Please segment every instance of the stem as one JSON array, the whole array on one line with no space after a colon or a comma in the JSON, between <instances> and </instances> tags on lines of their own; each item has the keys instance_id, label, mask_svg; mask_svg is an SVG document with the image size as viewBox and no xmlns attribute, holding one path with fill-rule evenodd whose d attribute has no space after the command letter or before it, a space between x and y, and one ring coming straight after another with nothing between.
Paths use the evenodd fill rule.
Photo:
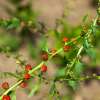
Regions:
<instances>
[{"instance_id":1,"label":"stem","mask_svg":"<svg viewBox=\"0 0 100 100\"><path fill-rule=\"evenodd\" d=\"M60 48L59 50L49 57L49 60L53 58L52 57L61 52L62 50L63 52L63 48Z\"/></svg>"},{"instance_id":2,"label":"stem","mask_svg":"<svg viewBox=\"0 0 100 100\"><path fill-rule=\"evenodd\" d=\"M91 79L95 79L100 80L100 75L95 75L97 76L89 76L76 78L69 78L59 79L62 81L74 80L79 81L83 81ZM58 79L58 81L59 81L59 80Z\"/></svg>"},{"instance_id":3,"label":"stem","mask_svg":"<svg viewBox=\"0 0 100 100\"><path fill-rule=\"evenodd\" d=\"M4 95L8 94L8 93L19 85L23 80L21 80L19 81L11 87L6 91L4 92L0 98L1 99Z\"/></svg>"},{"instance_id":4,"label":"stem","mask_svg":"<svg viewBox=\"0 0 100 100\"><path fill-rule=\"evenodd\" d=\"M29 71L29 74L33 74L32 73L42 67L40 66L43 65L44 62L41 62L38 66Z\"/></svg>"},{"instance_id":5,"label":"stem","mask_svg":"<svg viewBox=\"0 0 100 100\"><path fill-rule=\"evenodd\" d=\"M83 49L83 45L79 50L76 57L78 58L81 53Z\"/></svg>"}]
</instances>

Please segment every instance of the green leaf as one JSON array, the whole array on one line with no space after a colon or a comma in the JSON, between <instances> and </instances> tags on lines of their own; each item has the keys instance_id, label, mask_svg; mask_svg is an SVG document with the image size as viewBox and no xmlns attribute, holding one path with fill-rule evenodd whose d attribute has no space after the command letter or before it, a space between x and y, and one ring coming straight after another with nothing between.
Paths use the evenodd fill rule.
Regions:
<instances>
[{"instance_id":1,"label":"green leaf","mask_svg":"<svg viewBox=\"0 0 100 100\"><path fill-rule=\"evenodd\" d=\"M20 20L16 18L13 18L12 20L8 22L8 24L7 29L18 28L20 25Z\"/></svg>"},{"instance_id":2,"label":"green leaf","mask_svg":"<svg viewBox=\"0 0 100 100\"><path fill-rule=\"evenodd\" d=\"M90 49L86 49L86 53L95 61L96 59L96 53L94 49L92 48L88 48Z\"/></svg>"},{"instance_id":3,"label":"green leaf","mask_svg":"<svg viewBox=\"0 0 100 100\"><path fill-rule=\"evenodd\" d=\"M68 86L75 91L78 87L78 85L79 85L77 81L73 80L69 80L68 82Z\"/></svg>"},{"instance_id":4,"label":"green leaf","mask_svg":"<svg viewBox=\"0 0 100 100\"><path fill-rule=\"evenodd\" d=\"M84 69L84 65L79 61L77 61L73 70L75 77L80 77L80 76L82 73Z\"/></svg>"},{"instance_id":5,"label":"green leaf","mask_svg":"<svg viewBox=\"0 0 100 100\"><path fill-rule=\"evenodd\" d=\"M59 70L57 71L55 76L56 76L55 80L59 80L60 78L64 78L65 76L65 68L59 68L61 69L57 69Z\"/></svg>"},{"instance_id":6,"label":"green leaf","mask_svg":"<svg viewBox=\"0 0 100 100\"><path fill-rule=\"evenodd\" d=\"M95 57L96 55L95 51L91 45L86 37L83 39L83 46L87 54L94 60L97 58Z\"/></svg>"},{"instance_id":7,"label":"green leaf","mask_svg":"<svg viewBox=\"0 0 100 100\"><path fill-rule=\"evenodd\" d=\"M11 100L16 100L16 92L14 91L13 90L10 94Z\"/></svg>"},{"instance_id":8,"label":"green leaf","mask_svg":"<svg viewBox=\"0 0 100 100\"><path fill-rule=\"evenodd\" d=\"M87 49L91 46L90 45L88 41L87 37L84 37L83 40L83 46L86 50Z\"/></svg>"}]
</instances>

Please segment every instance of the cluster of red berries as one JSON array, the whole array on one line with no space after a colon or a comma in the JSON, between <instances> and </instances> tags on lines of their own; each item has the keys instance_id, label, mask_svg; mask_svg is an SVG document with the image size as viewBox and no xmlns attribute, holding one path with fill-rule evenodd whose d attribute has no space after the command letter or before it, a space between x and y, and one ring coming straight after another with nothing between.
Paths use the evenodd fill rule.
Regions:
<instances>
[{"instance_id":1,"label":"cluster of red berries","mask_svg":"<svg viewBox=\"0 0 100 100\"><path fill-rule=\"evenodd\" d=\"M47 61L48 59L48 53L46 51L42 51L41 55L41 59L44 61ZM69 51L71 48L71 46L64 45L63 49L64 51L65 52ZM65 43L69 41L70 40L66 37L65 36L62 40L63 43ZM54 48L53 47L50 51L51 54L54 54L57 50Z\"/></svg>"},{"instance_id":2,"label":"cluster of red berries","mask_svg":"<svg viewBox=\"0 0 100 100\"><path fill-rule=\"evenodd\" d=\"M28 73L31 69L32 71L32 66L29 64L28 63L25 67L26 74L25 72L24 77L24 79L27 80L31 78L31 75Z\"/></svg>"},{"instance_id":3,"label":"cluster of red berries","mask_svg":"<svg viewBox=\"0 0 100 100\"><path fill-rule=\"evenodd\" d=\"M24 79L27 80L31 78L31 75L28 73L31 69L32 71L32 66L28 64L25 66L26 73L24 75ZM46 72L47 71L47 67L44 63L41 67L41 72ZM21 88L22 86L23 88L27 86L28 85L24 82L22 82L21 84Z\"/></svg>"},{"instance_id":4,"label":"cluster of red berries","mask_svg":"<svg viewBox=\"0 0 100 100\"><path fill-rule=\"evenodd\" d=\"M9 89L9 83L7 82L3 82L2 84L2 88L6 90ZM11 100L10 96L8 95L4 95L2 98L2 100Z\"/></svg>"},{"instance_id":5,"label":"cluster of red berries","mask_svg":"<svg viewBox=\"0 0 100 100\"><path fill-rule=\"evenodd\" d=\"M32 70L32 66L29 64L28 63L25 67L26 74L25 72L24 77L24 79L26 79L19 85L23 88L27 87L27 82L26 84L25 80L28 80L32 77L31 76L29 73L30 70ZM43 61L47 61L48 59L48 53L45 51L44 50L41 54L41 57ZM8 89L9 87L9 86L8 82L4 82L2 85L3 90L4 89ZM41 67L41 72L46 72L47 71L47 67L44 63ZM64 45L63 49L66 53L67 50L68 52L71 47L66 45ZM3 100L11 100L10 96L8 95L4 95L2 99ZM65 37L64 37L62 41L65 43L68 42L69 39ZM54 47L52 50L51 48L51 53L53 54L57 51Z\"/></svg>"},{"instance_id":6,"label":"cluster of red berries","mask_svg":"<svg viewBox=\"0 0 100 100\"><path fill-rule=\"evenodd\" d=\"M64 52L65 52L69 51L71 48L71 46L66 45L65 44L63 48ZM65 43L68 42L69 39L66 37L64 37L62 41Z\"/></svg>"}]
</instances>

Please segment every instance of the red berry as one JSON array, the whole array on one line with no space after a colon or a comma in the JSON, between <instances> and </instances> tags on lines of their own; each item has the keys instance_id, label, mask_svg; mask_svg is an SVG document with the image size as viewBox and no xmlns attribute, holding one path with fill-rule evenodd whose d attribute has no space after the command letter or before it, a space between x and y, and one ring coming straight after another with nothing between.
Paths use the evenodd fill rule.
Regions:
<instances>
[{"instance_id":1,"label":"red berry","mask_svg":"<svg viewBox=\"0 0 100 100\"><path fill-rule=\"evenodd\" d=\"M29 64L28 63L25 67L26 72L27 71L32 70L32 66Z\"/></svg>"},{"instance_id":2,"label":"red berry","mask_svg":"<svg viewBox=\"0 0 100 100\"><path fill-rule=\"evenodd\" d=\"M47 70L47 67L44 63L41 67L41 71L44 72L48 71Z\"/></svg>"},{"instance_id":3,"label":"red berry","mask_svg":"<svg viewBox=\"0 0 100 100\"><path fill-rule=\"evenodd\" d=\"M69 46L64 46L63 48L64 52L65 52L69 51L71 47Z\"/></svg>"},{"instance_id":4,"label":"red berry","mask_svg":"<svg viewBox=\"0 0 100 100\"><path fill-rule=\"evenodd\" d=\"M23 82L19 85L23 88L26 88L27 87L27 83Z\"/></svg>"},{"instance_id":5,"label":"red berry","mask_svg":"<svg viewBox=\"0 0 100 100\"><path fill-rule=\"evenodd\" d=\"M64 42L68 42L68 38L66 37L64 37L62 41Z\"/></svg>"},{"instance_id":6,"label":"red berry","mask_svg":"<svg viewBox=\"0 0 100 100\"><path fill-rule=\"evenodd\" d=\"M46 51L42 51L41 56L41 57L43 61L47 61L48 59L48 53Z\"/></svg>"},{"instance_id":7,"label":"red berry","mask_svg":"<svg viewBox=\"0 0 100 100\"><path fill-rule=\"evenodd\" d=\"M10 96L6 95L4 95L2 99L3 100L11 100Z\"/></svg>"},{"instance_id":8,"label":"red berry","mask_svg":"<svg viewBox=\"0 0 100 100\"><path fill-rule=\"evenodd\" d=\"M31 75L27 73L24 75L25 80L26 79L27 80L31 78Z\"/></svg>"},{"instance_id":9,"label":"red berry","mask_svg":"<svg viewBox=\"0 0 100 100\"><path fill-rule=\"evenodd\" d=\"M2 88L4 89L8 89L9 87L9 83L8 82L4 82L3 84L2 82Z\"/></svg>"}]
</instances>

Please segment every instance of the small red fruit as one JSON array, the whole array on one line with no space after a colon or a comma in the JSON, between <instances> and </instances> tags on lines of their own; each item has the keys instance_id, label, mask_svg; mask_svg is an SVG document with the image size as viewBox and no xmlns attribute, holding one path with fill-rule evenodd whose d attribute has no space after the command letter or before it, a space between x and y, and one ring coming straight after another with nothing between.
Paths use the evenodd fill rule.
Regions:
<instances>
[{"instance_id":1,"label":"small red fruit","mask_svg":"<svg viewBox=\"0 0 100 100\"><path fill-rule=\"evenodd\" d=\"M47 61L48 59L48 53L46 51L42 51L41 55L41 59L44 61Z\"/></svg>"},{"instance_id":2,"label":"small red fruit","mask_svg":"<svg viewBox=\"0 0 100 100\"><path fill-rule=\"evenodd\" d=\"M64 37L62 41L64 42L68 42L68 38L66 37Z\"/></svg>"},{"instance_id":3,"label":"small red fruit","mask_svg":"<svg viewBox=\"0 0 100 100\"><path fill-rule=\"evenodd\" d=\"M69 46L64 46L63 48L64 52L65 52L69 51L71 47Z\"/></svg>"},{"instance_id":4,"label":"small red fruit","mask_svg":"<svg viewBox=\"0 0 100 100\"><path fill-rule=\"evenodd\" d=\"M31 78L31 75L27 73L24 75L25 80L26 79L27 80Z\"/></svg>"},{"instance_id":5,"label":"small red fruit","mask_svg":"<svg viewBox=\"0 0 100 100\"><path fill-rule=\"evenodd\" d=\"M27 87L27 83L25 82L23 82L19 85L23 88L26 88Z\"/></svg>"},{"instance_id":6,"label":"small red fruit","mask_svg":"<svg viewBox=\"0 0 100 100\"><path fill-rule=\"evenodd\" d=\"M2 99L3 100L11 100L10 96L6 95L4 95Z\"/></svg>"},{"instance_id":7,"label":"small red fruit","mask_svg":"<svg viewBox=\"0 0 100 100\"><path fill-rule=\"evenodd\" d=\"M41 67L41 71L44 72L48 71L47 70L47 67L44 63Z\"/></svg>"},{"instance_id":8,"label":"small red fruit","mask_svg":"<svg viewBox=\"0 0 100 100\"><path fill-rule=\"evenodd\" d=\"M32 70L32 66L29 64L28 63L25 67L25 70L28 71Z\"/></svg>"},{"instance_id":9,"label":"small red fruit","mask_svg":"<svg viewBox=\"0 0 100 100\"><path fill-rule=\"evenodd\" d=\"M2 88L4 89L8 89L9 87L9 83L8 82L4 82L3 84L2 82Z\"/></svg>"},{"instance_id":10,"label":"small red fruit","mask_svg":"<svg viewBox=\"0 0 100 100\"><path fill-rule=\"evenodd\" d=\"M41 54L41 57L43 61L47 61L48 59L48 53L45 51L44 50Z\"/></svg>"}]
</instances>

